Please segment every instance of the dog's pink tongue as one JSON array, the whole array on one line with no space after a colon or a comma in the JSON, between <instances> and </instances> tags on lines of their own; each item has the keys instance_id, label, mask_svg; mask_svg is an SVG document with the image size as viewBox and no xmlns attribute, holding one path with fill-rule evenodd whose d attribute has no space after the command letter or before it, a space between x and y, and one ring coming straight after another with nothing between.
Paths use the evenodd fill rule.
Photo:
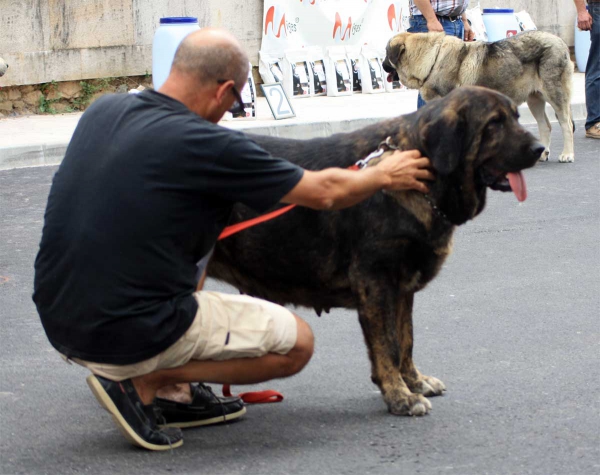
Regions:
<instances>
[{"instance_id":1,"label":"dog's pink tongue","mask_svg":"<svg viewBox=\"0 0 600 475\"><path fill-rule=\"evenodd\" d=\"M393 73L388 73L387 80L387 82L393 82Z\"/></svg>"},{"instance_id":2,"label":"dog's pink tongue","mask_svg":"<svg viewBox=\"0 0 600 475\"><path fill-rule=\"evenodd\" d=\"M508 179L512 190L517 198L519 202L525 201L527 197L527 192L526 183L523 174L520 172L514 173L512 172L507 174Z\"/></svg>"}]
</instances>

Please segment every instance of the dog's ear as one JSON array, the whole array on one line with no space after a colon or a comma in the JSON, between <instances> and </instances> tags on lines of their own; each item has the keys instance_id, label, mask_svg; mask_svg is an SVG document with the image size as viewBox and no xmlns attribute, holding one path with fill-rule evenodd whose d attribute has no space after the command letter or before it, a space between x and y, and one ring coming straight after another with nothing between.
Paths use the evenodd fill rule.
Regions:
<instances>
[{"instance_id":1,"label":"dog's ear","mask_svg":"<svg viewBox=\"0 0 600 475\"><path fill-rule=\"evenodd\" d=\"M400 56L404 53L405 47L405 43L398 37L401 35L397 35L397 36L390 39L386 47L386 60L389 65L394 68L399 64Z\"/></svg>"},{"instance_id":2,"label":"dog's ear","mask_svg":"<svg viewBox=\"0 0 600 475\"><path fill-rule=\"evenodd\" d=\"M421 141L425 154L430 160L433 167L440 175L447 175L456 169L464 152L463 148L464 134L464 121L461 115L456 111L448 109L444 109L432 108L428 118L427 116L420 122L421 126L419 132ZM435 99L433 102L441 101L441 99Z\"/></svg>"}]
</instances>

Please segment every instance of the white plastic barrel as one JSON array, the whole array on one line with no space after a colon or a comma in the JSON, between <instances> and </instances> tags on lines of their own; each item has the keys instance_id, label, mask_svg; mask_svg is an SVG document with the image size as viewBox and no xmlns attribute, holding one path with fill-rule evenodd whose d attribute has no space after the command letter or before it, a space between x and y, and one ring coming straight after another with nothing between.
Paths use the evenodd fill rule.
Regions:
<instances>
[{"instance_id":1,"label":"white plastic barrel","mask_svg":"<svg viewBox=\"0 0 600 475\"><path fill-rule=\"evenodd\" d=\"M520 32L520 28L513 9L483 9L482 17L486 28L489 42L497 41L507 37L513 36Z\"/></svg>"},{"instance_id":2,"label":"white plastic barrel","mask_svg":"<svg viewBox=\"0 0 600 475\"><path fill-rule=\"evenodd\" d=\"M169 75L174 56L178 46L185 36L194 31L200 29L197 17L166 17L160 19L160 25L156 31L153 39L152 62L152 73L154 90L158 90L161 87Z\"/></svg>"},{"instance_id":3,"label":"white plastic barrel","mask_svg":"<svg viewBox=\"0 0 600 475\"><path fill-rule=\"evenodd\" d=\"M580 72L585 72L588 59L591 42L590 31L584 31L580 30L577 26L577 16L575 19L575 32L574 43L575 55L577 67Z\"/></svg>"}]
</instances>

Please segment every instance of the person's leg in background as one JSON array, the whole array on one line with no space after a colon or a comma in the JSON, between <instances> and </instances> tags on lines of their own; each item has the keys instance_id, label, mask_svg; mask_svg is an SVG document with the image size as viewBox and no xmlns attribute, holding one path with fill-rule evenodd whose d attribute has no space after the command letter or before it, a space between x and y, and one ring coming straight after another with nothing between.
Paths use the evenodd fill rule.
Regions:
<instances>
[{"instance_id":1,"label":"person's leg in background","mask_svg":"<svg viewBox=\"0 0 600 475\"><path fill-rule=\"evenodd\" d=\"M438 17L439 20L443 27L447 35L454 36L462 40L463 39L464 29L463 21L460 17L453 21L446 17Z\"/></svg>"},{"instance_id":2,"label":"person's leg in background","mask_svg":"<svg viewBox=\"0 0 600 475\"><path fill-rule=\"evenodd\" d=\"M411 33L428 33L427 22L423 16L419 15L420 16L411 16L410 21L410 27L407 31ZM426 103L419 92L417 102L417 109L419 109L425 105Z\"/></svg>"},{"instance_id":3,"label":"person's leg in background","mask_svg":"<svg viewBox=\"0 0 600 475\"><path fill-rule=\"evenodd\" d=\"M586 137L596 138L600 139L600 3L589 3L588 8L593 21L591 32L591 43L585 76L585 89L587 113L587 118L585 126L586 132Z\"/></svg>"}]
</instances>

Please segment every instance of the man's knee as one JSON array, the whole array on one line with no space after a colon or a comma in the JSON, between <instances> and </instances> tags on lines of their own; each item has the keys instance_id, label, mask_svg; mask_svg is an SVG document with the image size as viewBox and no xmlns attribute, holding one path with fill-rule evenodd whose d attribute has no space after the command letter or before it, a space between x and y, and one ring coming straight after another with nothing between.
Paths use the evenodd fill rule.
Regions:
<instances>
[{"instance_id":1,"label":"man's knee","mask_svg":"<svg viewBox=\"0 0 600 475\"><path fill-rule=\"evenodd\" d=\"M311 359L314 349L314 335L309 325L303 320L294 314L297 322L297 336L296 343L287 355L290 359L290 364L286 371L288 376L295 374L301 371Z\"/></svg>"}]
</instances>

